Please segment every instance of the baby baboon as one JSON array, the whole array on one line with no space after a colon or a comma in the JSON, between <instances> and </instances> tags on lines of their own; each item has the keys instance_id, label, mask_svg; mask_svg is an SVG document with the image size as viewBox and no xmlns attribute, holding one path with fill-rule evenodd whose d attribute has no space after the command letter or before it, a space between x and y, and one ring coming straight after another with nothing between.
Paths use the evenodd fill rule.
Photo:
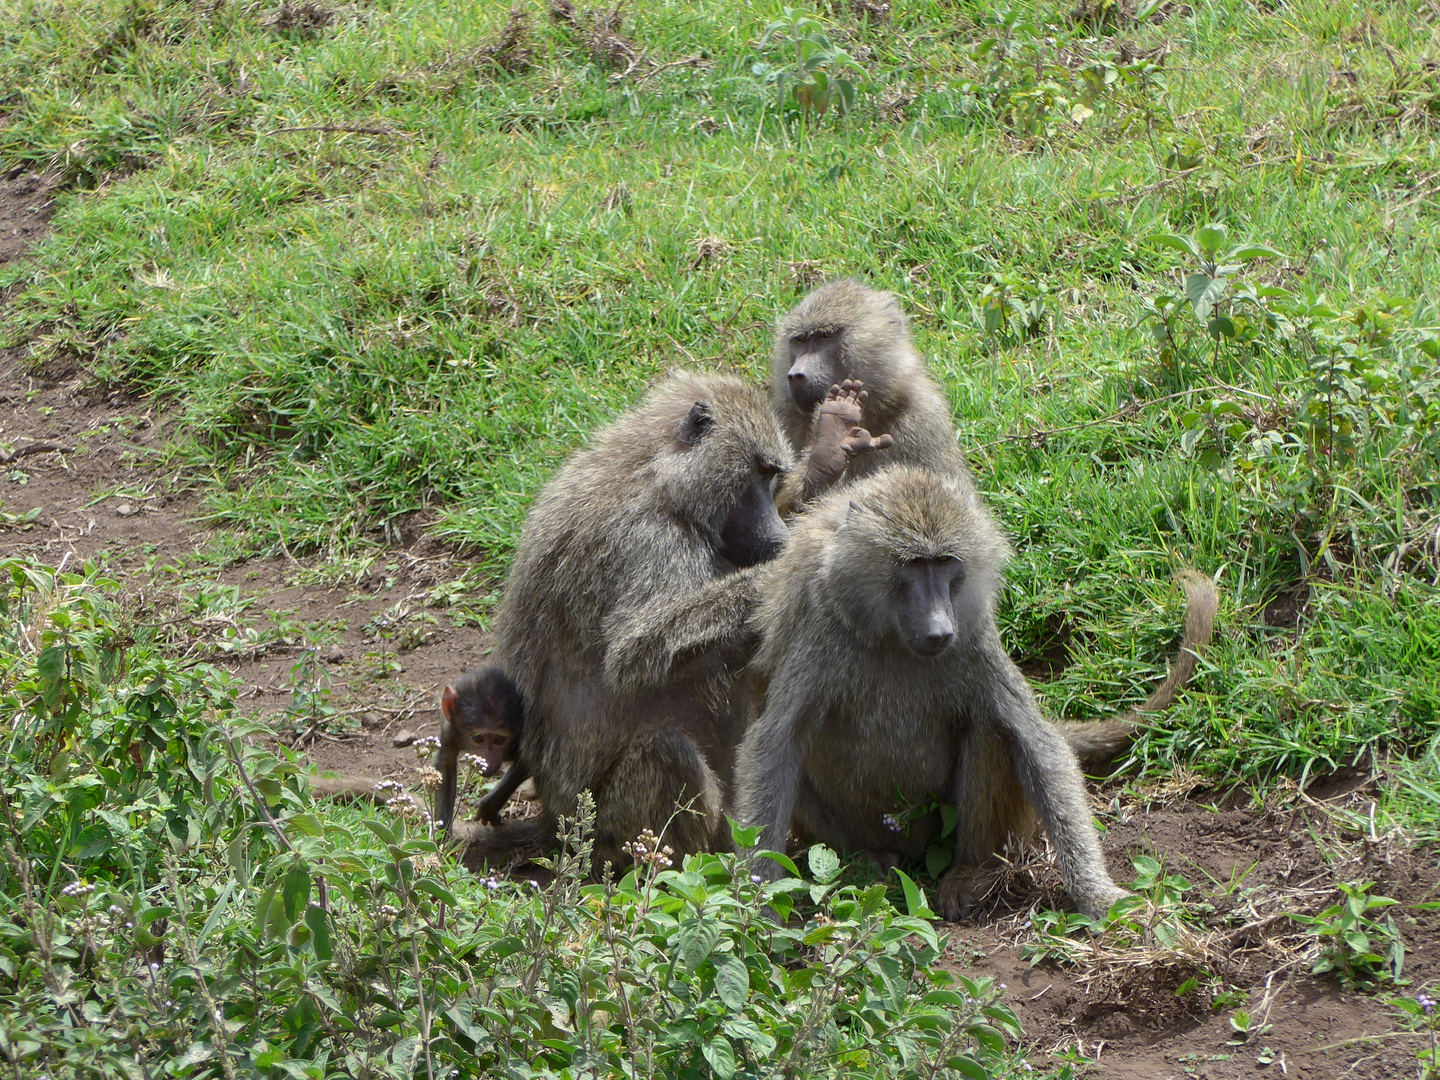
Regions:
<instances>
[{"instance_id":1,"label":"baby baboon","mask_svg":"<svg viewBox=\"0 0 1440 1080\"><path fill-rule=\"evenodd\" d=\"M815 289L778 322L773 355L773 405L797 454L813 440L813 420L830 387L852 379L862 382L865 390L856 424L871 432L884 431L895 443L885 454L861 456L850 462L849 477L857 479L894 464L910 464L948 477L968 471L956 441L951 407L939 385L930 377L912 345L906 319L892 293L874 290L852 279L839 279Z\"/></svg>"},{"instance_id":2,"label":"baby baboon","mask_svg":"<svg viewBox=\"0 0 1440 1080\"><path fill-rule=\"evenodd\" d=\"M1108 876L1075 754L1060 733L1042 718L1029 685L1001 646L993 606L1009 548L963 471L948 477L902 465L859 481L822 498L794 523L786 551L760 574L761 603L753 623L761 637L753 667L763 710L745 734L736 763L740 820L764 827L760 846L782 851L791 826L805 839L889 859L920 860L941 829L937 801L956 807L953 863L940 882L939 911L953 920L969 905L972 871L992 858L1011 837L1026 838L1041 824L1057 852L1061 874L1081 912L1097 917L1125 893ZM768 859L760 869L776 873Z\"/></svg>"},{"instance_id":3,"label":"baby baboon","mask_svg":"<svg viewBox=\"0 0 1440 1080\"><path fill-rule=\"evenodd\" d=\"M763 395L735 378L686 374L657 386L643 404L602 431L547 484L529 513L495 620L497 663L517 680L526 706L520 761L532 776L548 818L574 812L577 794L588 788L596 799L596 862L621 862L621 847L646 828L661 833L679 855L725 842L723 807L745 715L740 675L751 644L744 627L757 598L754 567L775 555L788 536L773 502L776 485L792 469L792 456ZM474 835L482 854L508 848L510 825Z\"/></svg>"},{"instance_id":4,"label":"baby baboon","mask_svg":"<svg viewBox=\"0 0 1440 1080\"><path fill-rule=\"evenodd\" d=\"M481 802L481 819L495 825L506 801L526 776L517 759L524 723L523 698L512 680L496 667L485 667L462 676L453 687L446 685L441 698L442 717L436 766L442 777L436 801L436 820L449 832L456 805L458 762L460 755L468 752L483 760L482 775L492 777L508 764L512 767L502 781Z\"/></svg>"}]
</instances>

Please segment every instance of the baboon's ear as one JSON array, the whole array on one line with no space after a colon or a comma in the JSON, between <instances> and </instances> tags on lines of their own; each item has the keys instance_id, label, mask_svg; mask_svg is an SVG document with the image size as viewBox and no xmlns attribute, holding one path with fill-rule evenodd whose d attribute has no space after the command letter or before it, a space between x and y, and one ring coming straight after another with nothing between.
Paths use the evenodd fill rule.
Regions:
<instances>
[{"instance_id":1,"label":"baboon's ear","mask_svg":"<svg viewBox=\"0 0 1440 1080\"><path fill-rule=\"evenodd\" d=\"M442 711L447 720L454 721L454 715L456 707L458 703L458 695L454 688L448 685L443 690L441 701L441 705Z\"/></svg>"},{"instance_id":2,"label":"baboon's ear","mask_svg":"<svg viewBox=\"0 0 1440 1080\"><path fill-rule=\"evenodd\" d=\"M855 500L850 500L846 511L837 528L837 532L843 531L850 527L855 520L864 512L864 508Z\"/></svg>"},{"instance_id":3,"label":"baboon's ear","mask_svg":"<svg viewBox=\"0 0 1440 1080\"><path fill-rule=\"evenodd\" d=\"M714 423L713 417L707 405L702 402L695 402L686 416L681 422L677 431L677 439L681 444L692 447L697 445Z\"/></svg>"}]
</instances>

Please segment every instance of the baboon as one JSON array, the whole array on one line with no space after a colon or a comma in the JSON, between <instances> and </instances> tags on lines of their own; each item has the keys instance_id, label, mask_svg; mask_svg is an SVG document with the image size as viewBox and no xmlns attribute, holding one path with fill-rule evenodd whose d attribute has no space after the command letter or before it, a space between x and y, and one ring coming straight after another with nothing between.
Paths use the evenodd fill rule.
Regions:
<instances>
[{"instance_id":1,"label":"baboon","mask_svg":"<svg viewBox=\"0 0 1440 1080\"><path fill-rule=\"evenodd\" d=\"M950 920L961 915L972 899L975 872L1011 839L1031 836L1041 824L1057 853L1062 877L1080 911L1097 918L1126 893L1109 878L1075 754L1059 731L1042 718L1029 685L1002 647L995 621L995 599L1009 548L965 472L947 478L921 468L897 466L828 493L795 521L786 551L759 574L760 604L752 624L761 637L752 667L760 712L742 740L736 768L740 820L763 827L760 847L783 851L791 827L804 839L889 860L919 860L940 834L940 802L955 807L953 862L940 881L939 910ZM1195 575L1186 590L1213 612L1213 585ZM1197 649L1209 635L1209 624L1188 630L1182 647ZM757 860L757 871L777 874L770 860Z\"/></svg>"},{"instance_id":2,"label":"baboon","mask_svg":"<svg viewBox=\"0 0 1440 1080\"><path fill-rule=\"evenodd\" d=\"M453 686L446 686L441 697L440 745L435 766L442 776L436 803L436 820L449 832L452 828L457 795L458 760L461 754L470 753L482 759L481 775L492 777L508 764L511 771L481 802L481 820L497 825L501 808L526 776L517 765L524 724L523 698L518 688L504 672L495 667L485 667L460 677Z\"/></svg>"},{"instance_id":3,"label":"baboon","mask_svg":"<svg viewBox=\"0 0 1440 1080\"><path fill-rule=\"evenodd\" d=\"M830 387L852 379L863 383L864 392L855 424L871 432L887 432L894 444L885 454L861 456L850 462L849 479L859 479L891 465L908 464L948 476L966 474L969 470L957 445L950 404L912 346L907 321L892 293L874 290L853 279L838 279L815 289L778 322L773 353L773 404L792 447L799 453L812 441L815 413Z\"/></svg>"},{"instance_id":4,"label":"baboon","mask_svg":"<svg viewBox=\"0 0 1440 1080\"><path fill-rule=\"evenodd\" d=\"M665 381L640 406L602 431L545 486L529 513L495 619L496 662L517 681L526 706L519 765L532 776L551 827L554 815L572 813L579 792L590 789L596 802L595 865L622 861L621 847L646 828L662 833L679 855L724 844L729 839L722 815L746 710L741 675L751 645L745 626L759 598L753 581L757 566L777 554L788 536L774 502L776 489L794 470L793 456L763 395L735 378L684 374ZM518 835L508 825L471 836L481 854L503 852ZM807 483L821 487L829 480L812 453ZM851 439L853 425L836 423L833 438Z\"/></svg>"}]
</instances>

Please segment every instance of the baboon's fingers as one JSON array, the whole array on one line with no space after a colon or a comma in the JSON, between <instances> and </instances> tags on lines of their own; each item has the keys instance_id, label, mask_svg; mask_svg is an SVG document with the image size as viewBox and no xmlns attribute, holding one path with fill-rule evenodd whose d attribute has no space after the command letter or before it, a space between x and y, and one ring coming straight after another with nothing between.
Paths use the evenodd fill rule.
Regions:
<instances>
[{"instance_id":1,"label":"baboon's fingers","mask_svg":"<svg viewBox=\"0 0 1440 1080\"><path fill-rule=\"evenodd\" d=\"M966 865L957 865L948 869L941 877L937 895L937 912L945 921L954 922L965 918L976 905L984 901L995 891L1000 881L1000 872L995 868Z\"/></svg>"},{"instance_id":2,"label":"baboon's fingers","mask_svg":"<svg viewBox=\"0 0 1440 1080\"><path fill-rule=\"evenodd\" d=\"M851 428L843 443L846 454L851 457L877 450L883 450L893 445L893 438L887 434L876 437L872 437L866 429L857 426Z\"/></svg>"}]
</instances>

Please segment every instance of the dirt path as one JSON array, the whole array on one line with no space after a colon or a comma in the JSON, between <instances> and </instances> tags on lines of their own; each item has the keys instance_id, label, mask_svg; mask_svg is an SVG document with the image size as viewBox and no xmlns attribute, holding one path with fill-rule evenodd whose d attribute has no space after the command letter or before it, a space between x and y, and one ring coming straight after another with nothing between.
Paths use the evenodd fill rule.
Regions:
<instances>
[{"instance_id":1,"label":"dirt path","mask_svg":"<svg viewBox=\"0 0 1440 1080\"><path fill-rule=\"evenodd\" d=\"M426 596L437 585L457 579L467 567L421 535L407 548L383 551L370 568L341 588L303 583L325 578L317 559L253 559L227 564L223 536L205 527L201 499L174 469L165 470L161 452L172 432L171 420L148 399L99 388L79 366L26 370L23 347L0 353L0 446L15 455L0 470L0 557L23 555L74 569L87 560L103 560L141 622L163 629L174 648L189 660L213 662L244 681L238 702L245 711L269 716L295 709L295 688L329 690L329 704L344 715L306 741L308 757L320 767L377 779L412 777L414 754L391 744L401 728L423 735L436 731L435 704L446 681L481 663L489 641L481 631L426 606ZM52 207L48 180L28 175L0 183L0 263L19 257L45 234ZM308 639L322 642L323 676L307 680L292 671ZM225 631L256 635L254 646L237 648ZM234 587L233 600L216 587Z\"/></svg>"}]
</instances>

